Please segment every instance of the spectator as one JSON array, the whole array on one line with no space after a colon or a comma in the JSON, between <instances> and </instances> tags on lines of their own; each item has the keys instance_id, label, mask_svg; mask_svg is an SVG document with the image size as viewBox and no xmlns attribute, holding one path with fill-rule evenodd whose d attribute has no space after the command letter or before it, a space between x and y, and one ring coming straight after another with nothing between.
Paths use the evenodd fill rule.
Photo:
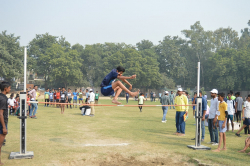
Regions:
<instances>
[{"instance_id":1,"label":"spectator","mask_svg":"<svg viewBox=\"0 0 250 166\"><path fill-rule=\"evenodd\" d=\"M128 105L129 95L128 93L127 93L125 95L126 97L126 101Z\"/></svg>"},{"instance_id":2,"label":"spectator","mask_svg":"<svg viewBox=\"0 0 250 166\"><path fill-rule=\"evenodd\" d=\"M13 114L15 109L14 105L15 101L14 97L14 93L13 92L10 96L10 98L8 100L8 104L11 116Z\"/></svg>"},{"instance_id":3,"label":"spectator","mask_svg":"<svg viewBox=\"0 0 250 166\"><path fill-rule=\"evenodd\" d=\"M47 108L49 105L49 99L50 93L48 88L44 94L44 99L46 103L45 103L44 107L45 107L47 103Z\"/></svg>"},{"instance_id":4,"label":"spectator","mask_svg":"<svg viewBox=\"0 0 250 166\"><path fill-rule=\"evenodd\" d=\"M68 102L70 106L71 110L72 108L71 104L72 98L72 93L70 88L68 88L68 93L67 91L68 98ZM68 105L67 103L67 107L68 109Z\"/></svg>"},{"instance_id":5,"label":"spectator","mask_svg":"<svg viewBox=\"0 0 250 166\"><path fill-rule=\"evenodd\" d=\"M78 95L77 90L76 88L74 93L73 91L73 109L75 105L76 109L77 107L77 97ZM85 101L85 103L86 103L86 102Z\"/></svg>"},{"instance_id":6,"label":"spectator","mask_svg":"<svg viewBox=\"0 0 250 166\"><path fill-rule=\"evenodd\" d=\"M187 117L188 111L188 106L176 106L176 135L181 136L185 136L185 126L184 115L186 114ZM186 95L185 97L184 97L182 88L178 88L178 96L175 97L175 105L187 105L188 103Z\"/></svg>"},{"instance_id":7,"label":"spectator","mask_svg":"<svg viewBox=\"0 0 250 166\"><path fill-rule=\"evenodd\" d=\"M50 103L52 103L54 102L53 97L54 99L54 95L53 91L50 90L49 95L49 99ZM52 105L54 104L50 104ZM53 90L54 90L54 89L53 88Z\"/></svg>"},{"instance_id":8,"label":"spectator","mask_svg":"<svg viewBox=\"0 0 250 166\"><path fill-rule=\"evenodd\" d=\"M95 104L94 103L95 94L94 94L92 89L90 89L90 93L88 95L89 99L89 103L91 104ZM90 117L93 117L95 114L95 110L93 105L89 107L91 107L91 112ZM86 96L87 98L87 94L86 92ZM87 99L86 100L87 102Z\"/></svg>"},{"instance_id":9,"label":"spectator","mask_svg":"<svg viewBox=\"0 0 250 166\"><path fill-rule=\"evenodd\" d=\"M29 94L31 98L30 101L33 102L32 104L31 102L31 109L29 115L30 118L37 119L36 114L37 110L38 106L37 108L37 103L34 103L36 101L37 93L38 92L36 92L38 87L36 86L33 87L35 88L28 93ZM33 112L33 116L32 114Z\"/></svg>"},{"instance_id":10,"label":"spectator","mask_svg":"<svg viewBox=\"0 0 250 166\"><path fill-rule=\"evenodd\" d=\"M153 101L153 94L155 94L151 91L150 95L151 101L152 103Z\"/></svg>"},{"instance_id":11,"label":"spectator","mask_svg":"<svg viewBox=\"0 0 250 166\"><path fill-rule=\"evenodd\" d=\"M62 87L62 92L61 90L60 96L61 110L61 114L64 114L65 108L65 103L69 102L68 101L68 99L67 90L66 92L65 87Z\"/></svg>"},{"instance_id":12,"label":"spectator","mask_svg":"<svg viewBox=\"0 0 250 166\"><path fill-rule=\"evenodd\" d=\"M171 91L171 93L169 97L170 97L170 104L172 105L174 105L174 98L175 98L173 91ZM173 110L174 109L176 108L173 106ZM171 110L171 105L170 108Z\"/></svg>"},{"instance_id":13,"label":"spectator","mask_svg":"<svg viewBox=\"0 0 250 166\"><path fill-rule=\"evenodd\" d=\"M162 96L160 101L161 105L170 105L170 99L168 95L168 91L165 91L164 95ZM168 112L168 106L162 106L163 114L162 123L166 123L167 119L166 121L167 110Z\"/></svg>"},{"instance_id":14,"label":"spectator","mask_svg":"<svg viewBox=\"0 0 250 166\"><path fill-rule=\"evenodd\" d=\"M98 104L99 96L98 90L97 92L96 90L95 99L95 104Z\"/></svg>"},{"instance_id":15,"label":"spectator","mask_svg":"<svg viewBox=\"0 0 250 166\"><path fill-rule=\"evenodd\" d=\"M240 123L241 125L241 116L242 110L243 100L241 96L240 97L240 92L237 92L236 95L235 112L236 114L237 123Z\"/></svg>"},{"instance_id":16,"label":"spectator","mask_svg":"<svg viewBox=\"0 0 250 166\"><path fill-rule=\"evenodd\" d=\"M228 94L227 107L228 116L227 117L227 131L229 131L229 120L230 118L232 129L232 133L234 130L234 122L233 120L234 116L235 100L232 100L231 97L232 96L229 92Z\"/></svg>"},{"instance_id":17,"label":"spectator","mask_svg":"<svg viewBox=\"0 0 250 166\"><path fill-rule=\"evenodd\" d=\"M142 111L142 106L139 105L142 105L144 104L144 102L145 99L143 93L141 93L138 99L138 103L139 107L141 113Z\"/></svg>"}]
</instances>

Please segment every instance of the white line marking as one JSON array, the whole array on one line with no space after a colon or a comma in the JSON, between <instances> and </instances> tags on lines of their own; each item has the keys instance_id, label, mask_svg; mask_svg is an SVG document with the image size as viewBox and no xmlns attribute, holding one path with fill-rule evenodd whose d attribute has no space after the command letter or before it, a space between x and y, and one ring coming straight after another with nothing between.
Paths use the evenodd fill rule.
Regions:
<instances>
[{"instance_id":1,"label":"white line marking","mask_svg":"<svg viewBox=\"0 0 250 166\"><path fill-rule=\"evenodd\" d=\"M83 144L83 146L126 146L130 144L128 143L123 143L119 144Z\"/></svg>"}]
</instances>

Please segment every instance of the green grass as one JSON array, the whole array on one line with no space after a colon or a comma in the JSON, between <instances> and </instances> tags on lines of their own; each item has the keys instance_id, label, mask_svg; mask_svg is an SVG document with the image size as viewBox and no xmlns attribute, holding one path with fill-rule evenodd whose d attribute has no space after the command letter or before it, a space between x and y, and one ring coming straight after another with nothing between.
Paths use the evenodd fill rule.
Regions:
<instances>
[{"instance_id":1,"label":"green grass","mask_svg":"<svg viewBox=\"0 0 250 166\"><path fill-rule=\"evenodd\" d=\"M142 156L166 154L172 158L176 156L183 156L185 161L197 164L193 158L198 159L206 163L229 165L248 165L249 160L249 156L236 152L244 147L244 141L247 136L243 135L241 138L237 137L231 132L227 133L227 147L229 149L225 152L215 153L211 151L197 151L187 148L187 145L193 145L195 142L190 140L195 137L195 119L190 115L186 125L186 137L179 137L172 134L176 131L175 124L175 110L169 109L167 116L167 123L161 123L162 113L161 107L144 107L140 113L138 107L95 107L96 111L96 116L92 118L91 117L81 116L79 108L71 109L66 109L65 114L61 115L59 108L45 107L40 103L37 115L38 119L27 119L27 151L34 151L35 158L31 159L13 160L8 160L10 152L18 152L20 145L20 131L19 133L20 121L16 117L10 116L8 127L7 143L2 149L2 162L6 165L80 165L79 163L92 159L101 161L106 159L109 155L117 153L128 157L131 156L137 157ZM114 143L130 143L130 145L123 147L85 147L84 144L111 144ZM206 126L205 142L202 145L210 146L212 150L217 148L217 146L212 146L205 143L210 141L209 137L209 133ZM104 104L110 104L111 100L100 100L99 103ZM159 104L157 100L157 103L148 101L144 104ZM134 101L129 101L129 104L138 104ZM121 102L125 105L125 100Z\"/></svg>"}]
</instances>

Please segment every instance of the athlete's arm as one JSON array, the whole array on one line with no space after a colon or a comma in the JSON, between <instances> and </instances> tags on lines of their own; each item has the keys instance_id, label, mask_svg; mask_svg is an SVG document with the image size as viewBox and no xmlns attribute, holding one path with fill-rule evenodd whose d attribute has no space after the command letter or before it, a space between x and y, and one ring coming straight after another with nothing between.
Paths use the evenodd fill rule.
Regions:
<instances>
[{"instance_id":1,"label":"athlete's arm","mask_svg":"<svg viewBox=\"0 0 250 166\"><path fill-rule=\"evenodd\" d=\"M119 76L118 74L117 79L123 80L124 79L132 79L136 78L136 75L133 75L129 77L125 76Z\"/></svg>"}]
</instances>

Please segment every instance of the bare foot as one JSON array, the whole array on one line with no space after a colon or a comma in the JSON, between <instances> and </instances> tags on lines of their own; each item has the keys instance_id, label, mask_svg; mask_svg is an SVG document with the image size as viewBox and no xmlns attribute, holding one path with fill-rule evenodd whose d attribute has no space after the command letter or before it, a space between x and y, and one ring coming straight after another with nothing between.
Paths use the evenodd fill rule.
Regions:
<instances>
[{"instance_id":1,"label":"bare foot","mask_svg":"<svg viewBox=\"0 0 250 166\"><path fill-rule=\"evenodd\" d=\"M215 149L217 150L213 150L213 152L220 152L220 149Z\"/></svg>"},{"instance_id":2,"label":"bare foot","mask_svg":"<svg viewBox=\"0 0 250 166\"><path fill-rule=\"evenodd\" d=\"M112 103L119 105L121 104L121 103L114 99L113 98Z\"/></svg>"},{"instance_id":3,"label":"bare foot","mask_svg":"<svg viewBox=\"0 0 250 166\"><path fill-rule=\"evenodd\" d=\"M245 150L239 150L241 151L237 151L240 153L245 153Z\"/></svg>"},{"instance_id":4,"label":"bare foot","mask_svg":"<svg viewBox=\"0 0 250 166\"><path fill-rule=\"evenodd\" d=\"M179 136L184 136L186 135L181 133L179 134L177 135Z\"/></svg>"},{"instance_id":5,"label":"bare foot","mask_svg":"<svg viewBox=\"0 0 250 166\"><path fill-rule=\"evenodd\" d=\"M139 96L138 95L140 91L138 88L137 92L131 92L130 96L131 94L131 97Z\"/></svg>"},{"instance_id":6,"label":"bare foot","mask_svg":"<svg viewBox=\"0 0 250 166\"><path fill-rule=\"evenodd\" d=\"M4 163L0 162L0 165L4 165Z\"/></svg>"},{"instance_id":7,"label":"bare foot","mask_svg":"<svg viewBox=\"0 0 250 166\"><path fill-rule=\"evenodd\" d=\"M173 134L176 135L181 134L177 132L175 133Z\"/></svg>"},{"instance_id":8,"label":"bare foot","mask_svg":"<svg viewBox=\"0 0 250 166\"><path fill-rule=\"evenodd\" d=\"M227 150L227 148L223 148L220 150L225 151Z\"/></svg>"}]
</instances>

